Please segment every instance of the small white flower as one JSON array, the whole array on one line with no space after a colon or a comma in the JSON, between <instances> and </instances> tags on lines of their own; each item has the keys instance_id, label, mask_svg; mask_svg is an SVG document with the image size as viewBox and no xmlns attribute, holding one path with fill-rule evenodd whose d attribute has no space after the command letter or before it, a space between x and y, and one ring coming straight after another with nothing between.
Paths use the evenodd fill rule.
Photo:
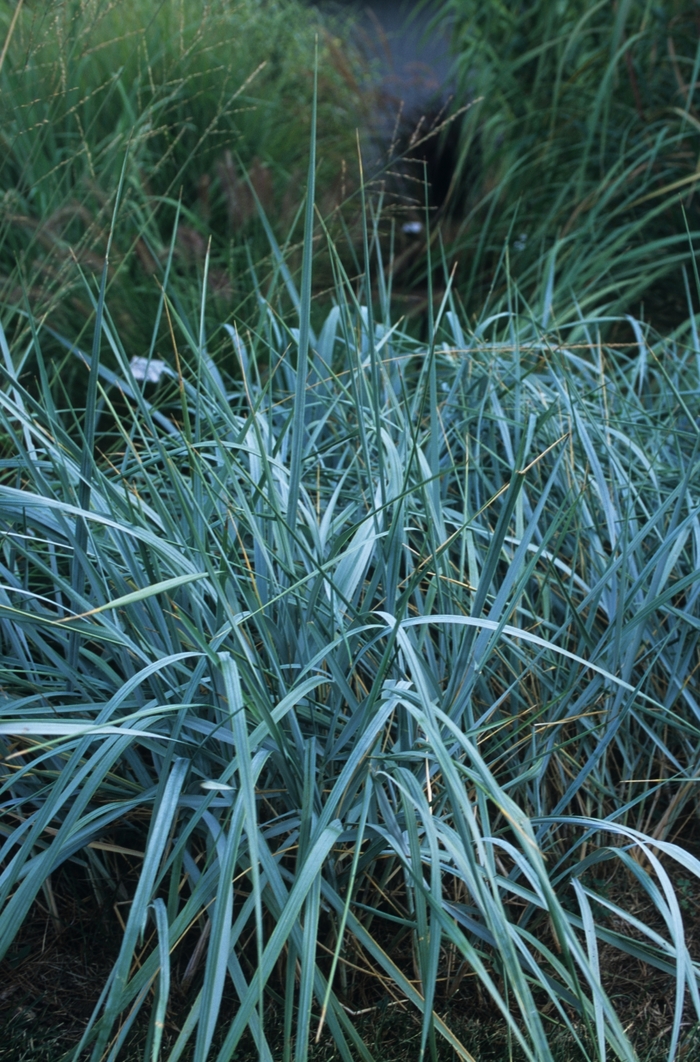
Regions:
<instances>
[{"instance_id":1,"label":"small white flower","mask_svg":"<svg viewBox=\"0 0 700 1062\"><path fill-rule=\"evenodd\" d=\"M145 381L149 383L158 383L167 367L164 361L157 359L148 360L144 357L136 356L131 359L130 366L134 378L138 381Z\"/></svg>"}]
</instances>

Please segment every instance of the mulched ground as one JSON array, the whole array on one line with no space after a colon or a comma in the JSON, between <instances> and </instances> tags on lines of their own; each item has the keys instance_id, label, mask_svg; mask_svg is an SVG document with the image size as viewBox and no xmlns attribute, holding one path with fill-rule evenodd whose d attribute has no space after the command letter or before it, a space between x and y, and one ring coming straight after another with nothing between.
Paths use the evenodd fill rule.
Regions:
<instances>
[{"instance_id":1,"label":"mulched ground","mask_svg":"<svg viewBox=\"0 0 700 1062\"><path fill-rule=\"evenodd\" d=\"M75 896L75 890L54 888L56 908L53 915L43 901L37 902L0 969L0 1062L56 1062L78 1043L115 959L120 940L120 915L125 909L119 899L98 905L92 895ZM673 979L604 945L600 956L609 992L635 1036L641 1062L661 1062L665 1059L673 1011ZM479 1062L518 1062L521 1056L508 1042L501 1020L469 974L459 981L451 976L451 997L440 1002L437 1008ZM379 1062L408 1062L418 1056L421 1028L415 1014L385 1000L377 1002L377 986L368 977L367 984L356 985L359 1031ZM180 1024L196 993L201 970L184 992L181 985L189 954L174 955L172 1009L168 1019L164 1048L173 1043ZM691 953L700 956L700 891L698 883L677 879ZM689 1008L684 1028L680 1058L685 1062L700 1062L700 1031ZM553 1028L552 1043L557 1062L571 1062L578 1057L568 1037ZM143 1023L120 1056L120 1062L142 1062L144 1034ZM329 1062L339 1056L329 1040L311 1051L309 1062ZM647 921L651 915L649 900L642 892L626 898L636 914ZM280 1025L273 1001L265 1018L273 1044ZM252 1044L242 1044L236 1062L253 1062L257 1057ZM439 1040L439 1059L452 1061L453 1053ZM545 1020L555 1021L552 1004L541 1007ZM623 882L611 882L611 888L616 892Z\"/></svg>"}]
</instances>

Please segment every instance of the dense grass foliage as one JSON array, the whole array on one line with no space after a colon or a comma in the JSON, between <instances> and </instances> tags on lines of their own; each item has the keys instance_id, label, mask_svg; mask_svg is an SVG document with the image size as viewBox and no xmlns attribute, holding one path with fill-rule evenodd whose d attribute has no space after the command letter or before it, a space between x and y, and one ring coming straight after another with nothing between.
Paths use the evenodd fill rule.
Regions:
<instances>
[{"instance_id":1,"label":"dense grass foliage","mask_svg":"<svg viewBox=\"0 0 700 1062\"><path fill-rule=\"evenodd\" d=\"M393 1013L418 1024L411 1057L485 1059L462 1014L479 1014L517 1062L691 1057L700 1027L697 824L700 718L700 344L694 262L697 56L686 5L490 5L452 4L463 99L485 95L465 116L459 143L474 185L428 240L400 232L391 200L406 189L389 174L356 189L352 219L323 220L354 180L342 167L368 95L329 34L320 34L314 87L315 14L286 0L200 6L181 0L150 6L102 1L3 8L0 231L0 957L19 962L43 906L46 934L60 943L67 893L115 912L95 1010L67 1057L94 1062L205 1060L385 1059L367 1024ZM630 306L660 299L684 259L663 339ZM398 292L423 301L420 329L398 315L396 295L421 257L424 289ZM661 1001L652 1043L644 1024L650 993ZM439 240L469 252L454 269ZM342 253L331 234L347 223ZM514 41L505 58L493 42Z\"/></svg>"},{"instance_id":2,"label":"dense grass foliage","mask_svg":"<svg viewBox=\"0 0 700 1062\"><path fill-rule=\"evenodd\" d=\"M255 318L256 284L266 285L272 264L254 200L259 197L279 239L299 240L294 226L307 150L315 36L319 47L318 208L337 234L349 227L348 269L362 244L358 229L356 129L364 132L365 178L385 191L383 242L395 290L415 314L425 312L430 264L424 235L415 236L415 223L424 221L423 167L390 162L390 144L368 146L367 131L388 106L342 22L294 0L217 0L202 7L191 0L27 3L0 8L3 59L0 69L0 301L16 308L26 306L71 336L89 317L89 302L73 259L89 274L100 267L122 161L130 143L126 188L112 255L109 303L124 343L146 352L177 202L183 203L169 288L194 315L209 240L210 320ZM499 264L507 244L510 267L531 302L544 297L550 263L555 258L561 302L553 311L564 324L583 314L634 314L667 331L686 319L687 299L680 270L700 229L695 191L699 116L694 88L699 60L696 6L688 0L653 6L641 3L497 5L446 1L439 18L453 27L456 93L451 109L466 112L432 138L426 118L397 142L399 150L429 162L429 178L448 195L431 222L433 248L441 241L458 264L457 285L470 315L507 307L508 291ZM318 292L332 284L329 268L316 269ZM292 272L301 265L294 254L287 256ZM439 273L430 277L434 291L442 286ZM629 338L618 324L615 339Z\"/></svg>"},{"instance_id":3,"label":"dense grass foliage","mask_svg":"<svg viewBox=\"0 0 700 1062\"><path fill-rule=\"evenodd\" d=\"M568 1030L571 1059L636 1058L631 1014L607 991L615 954L663 974L672 987L663 1057L676 1058L687 1024L700 1017L699 968L688 949L677 882L700 877L686 822L695 815L699 710L694 690L699 648L698 342L658 342L638 324L638 346L622 351L601 346L595 319L553 329L550 302L514 312L469 327L448 290L425 346L404 334L385 294L376 317L338 267L335 300L318 335L310 328L312 212L307 206L304 278L300 292L279 276L298 311L285 320L262 298L256 329L228 329L241 380L226 379L209 357L203 322L186 319L163 291L161 310L172 326L173 360L156 385L137 379L104 300L106 269L95 309L93 353L71 348L88 379L86 410L60 408L42 355L42 321L26 319L15 344L3 338L0 622L4 753L0 949L5 954L42 892L52 902L52 878L67 864L112 891L135 852L142 854L118 955L83 1041L90 1058L117 1060L136 1021L149 1014L148 1057L231 1060L246 1033L262 1058L306 1059L311 1038L331 1036L343 1059L376 1057L355 1030L354 1010L396 1004L422 1014L421 1057L445 1040L460 1059L474 1057L441 1014L450 999L493 1012L507 1028L513 1057L547 1062L561 1029ZM177 1032L162 1040L172 991L192 991ZM119 372L100 367L101 348L110 349ZM270 1040L269 999L283 1016Z\"/></svg>"},{"instance_id":4,"label":"dense grass foliage","mask_svg":"<svg viewBox=\"0 0 700 1062\"><path fill-rule=\"evenodd\" d=\"M535 0L525 4L445 0L439 15L440 26L450 25L454 50L455 108L473 101L445 158L457 167L448 205L455 217L451 238L463 265L460 284L477 313L484 304L505 239L509 239L511 259L526 292L539 288L546 253L557 254L562 302L557 312L575 316L572 292L585 313L607 306L650 316L664 328L684 320L686 306L678 264L689 252L683 210L692 233L700 231L696 186L700 105L696 86L700 64L700 13L694 0L600 2Z\"/></svg>"},{"instance_id":5,"label":"dense grass foliage","mask_svg":"<svg viewBox=\"0 0 700 1062\"><path fill-rule=\"evenodd\" d=\"M349 45L341 51L335 23L295 0L214 0L203 5L192 0L137 0L28 3L0 6L0 38L6 45L0 72L0 301L21 307L27 299L35 313L71 334L88 318L90 305L73 259L89 273L100 268L122 163L128 149L125 197L113 243L110 304L124 341L136 347L147 344L158 299L158 284L178 199L183 204L171 286L185 297L200 284L208 241L213 241L208 280L219 316L241 306L254 290L250 258L263 275L267 242L261 243L255 196L287 235L298 207L300 179L306 171L316 37L319 69L319 203L328 213L342 195L342 159L356 157L355 129L364 123L366 71Z\"/></svg>"}]
</instances>

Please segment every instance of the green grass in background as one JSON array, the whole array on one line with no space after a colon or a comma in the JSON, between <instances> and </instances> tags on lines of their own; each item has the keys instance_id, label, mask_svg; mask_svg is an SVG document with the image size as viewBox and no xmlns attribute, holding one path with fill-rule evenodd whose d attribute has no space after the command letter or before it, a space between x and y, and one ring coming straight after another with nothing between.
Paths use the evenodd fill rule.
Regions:
<instances>
[{"instance_id":1,"label":"green grass in background","mask_svg":"<svg viewBox=\"0 0 700 1062\"><path fill-rule=\"evenodd\" d=\"M306 169L315 39L319 37L319 204L329 213L341 198L344 161L356 159L355 129L364 122L366 69L351 48L341 50L335 23L294 0L194 3L189 0L150 2L87 0L81 3L24 3L12 28L13 6L0 7L0 36L9 42L0 76L0 185L3 209L0 219L0 300L19 307L26 297L36 314L75 334L90 308L74 260L89 274L100 270L119 174L128 148L125 196L112 248L111 307L124 341L136 349L148 343L177 203L182 201L172 285L184 299L201 281L208 241L212 241L209 277L215 315L256 306L250 257L264 279L269 248L257 219L255 194L286 237L297 210Z\"/></svg>"},{"instance_id":2,"label":"green grass in background","mask_svg":"<svg viewBox=\"0 0 700 1062\"><path fill-rule=\"evenodd\" d=\"M127 144L131 142L125 198L113 249L110 303L124 340L137 349L147 346L177 201L183 202L171 289L196 314L196 291L210 238L211 321L256 316L256 285L266 286L273 266L245 171L281 242L291 235L293 273L302 265L293 224L300 198L308 139L314 40L319 31L318 209L328 219L348 197L346 265L357 274L362 240L358 226L356 129L363 135L367 179L386 189L381 240L394 290L425 335L429 286L439 299L444 288L439 265L428 284L425 238L402 233L402 220L423 218L423 189L379 164L367 133L386 104L372 84L371 67L352 44L347 25L290 0L198 5L182 0L144 5L91 0L77 5L26 2L15 23L0 73L3 151L0 167L0 299L14 307L29 304L66 334L83 326L89 306L72 257L90 274L100 267L114 192ZM698 231L696 184L698 121L694 84L698 59L696 8L687 0L659 6L635 2L589 5L572 2L555 5L444 4L439 18L453 27L455 109L474 104L444 131L453 141L441 163L455 178L448 202L431 224L434 262L442 240L469 316L508 306L506 274L500 267L506 245L510 268L529 302L543 298L554 261L564 302L553 311L563 323L578 312L638 316L667 331L686 320L688 299L682 271ZM316 293L333 286L329 264L317 261ZM12 5L0 10L5 37L12 23ZM434 151L440 136L408 152ZM629 339L629 330L618 324L614 338ZM330 224L339 238L343 223L338 215Z\"/></svg>"},{"instance_id":3,"label":"green grass in background","mask_svg":"<svg viewBox=\"0 0 700 1062\"><path fill-rule=\"evenodd\" d=\"M575 315L573 293L584 313L609 308L649 318L662 330L684 321L688 307L679 264L688 259L689 245L683 211L695 239L700 228L697 192L700 43L697 4L691 0L598 2L537 0L526 4L445 0L437 17L442 28L449 24L454 56L455 108L475 100L463 119L447 156L457 170L447 208L453 216L444 238L460 261L459 284L472 312L479 313L487 297L505 299L505 287L493 278L507 239L512 267L528 296L545 284L547 255L556 255L562 301L556 314Z\"/></svg>"}]
</instances>

